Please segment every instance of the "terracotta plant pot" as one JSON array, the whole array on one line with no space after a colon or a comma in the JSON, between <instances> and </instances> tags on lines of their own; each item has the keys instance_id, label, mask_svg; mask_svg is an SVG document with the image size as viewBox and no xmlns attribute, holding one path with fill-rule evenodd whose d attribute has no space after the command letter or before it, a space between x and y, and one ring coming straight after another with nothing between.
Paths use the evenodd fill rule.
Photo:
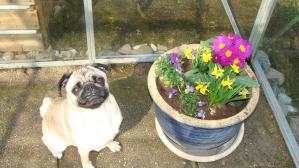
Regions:
<instances>
[{"instance_id":1,"label":"terracotta plant pot","mask_svg":"<svg viewBox=\"0 0 299 168\"><path fill-rule=\"evenodd\" d=\"M231 153L238 145L241 141L243 136L244 130L243 122L252 114L257 104L259 97L259 88L252 88L252 95L244 109L235 115L228 118L217 120L203 120L187 116L179 112L166 103L158 91L156 82L157 78L155 72L156 66L154 62L148 74L148 88L151 96L154 102L156 117L156 126L159 136L168 148L169 148L178 155L186 159L201 162L205 162L214 161L222 158ZM199 45L185 45L168 51L168 53L176 51L182 51L187 48L191 49L195 49L199 47ZM256 79L254 72L248 67L246 71L250 77Z\"/></svg>"}]
</instances>

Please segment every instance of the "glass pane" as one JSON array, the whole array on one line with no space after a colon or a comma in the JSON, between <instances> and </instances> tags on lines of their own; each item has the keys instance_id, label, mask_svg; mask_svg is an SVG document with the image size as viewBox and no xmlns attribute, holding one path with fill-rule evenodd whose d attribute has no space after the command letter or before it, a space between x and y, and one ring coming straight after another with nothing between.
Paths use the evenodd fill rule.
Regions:
<instances>
[{"instance_id":1,"label":"glass pane","mask_svg":"<svg viewBox=\"0 0 299 168\"><path fill-rule=\"evenodd\" d=\"M221 2L217 0L160 0L150 1L146 0L132 1L119 1L106 0L102 1L94 1L94 7L93 11L94 17L96 46L97 58L104 56L124 54L145 54L158 53L185 43L197 43L210 37L222 33L232 32L232 29ZM150 44L153 44L151 49Z\"/></svg>"},{"instance_id":2,"label":"glass pane","mask_svg":"<svg viewBox=\"0 0 299 168\"><path fill-rule=\"evenodd\" d=\"M282 108L288 116L298 115L299 99L299 40L299 2L296 0L286 0L282 1L278 1L278 2L271 19L264 39L262 45L262 49L268 54L258 58L271 84L272 88L278 99L280 103Z\"/></svg>"},{"instance_id":3,"label":"glass pane","mask_svg":"<svg viewBox=\"0 0 299 168\"><path fill-rule=\"evenodd\" d=\"M256 16L260 6L261 0L242 1L243 0L229 0L229 2L232 11L238 24L240 31L243 37L249 38L250 34L256 18Z\"/></svg>"},{"instance_id":4,"label":"glass pane","mask_svg":"<svg viewBox=\"0 0 299 168\"><path fill-rule=\"evenodd\" d=\"M39 1L27 0L17 2L26 4L29 8L17 10L1 10L0 13L0 55L0 59L1 63L17 62L38 61L74 60L77 59L87 59L86 52L85 20L84 15L83 0L75 0L53 1L43 0Z\"/></svg>"}]
</instances>

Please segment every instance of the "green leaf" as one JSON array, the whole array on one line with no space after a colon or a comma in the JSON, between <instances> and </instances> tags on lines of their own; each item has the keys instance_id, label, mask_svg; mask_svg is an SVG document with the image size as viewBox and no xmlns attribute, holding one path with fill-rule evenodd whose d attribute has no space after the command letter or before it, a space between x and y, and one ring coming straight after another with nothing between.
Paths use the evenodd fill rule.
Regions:
<instances>
[{"instance_id":1,"label":"green leaf","mask_svg":"<svg viewBox=\"0 0 299 168\"><path fill-rule=\"evenodd\" d=\"M237 78L236 76L236 81L235 81L237 85L243 85L247 87L258 87L259 85L257 81L250 78L251 77L245 76L246 77L242 76L238 76Z\"/></svg>"}]
</instances>

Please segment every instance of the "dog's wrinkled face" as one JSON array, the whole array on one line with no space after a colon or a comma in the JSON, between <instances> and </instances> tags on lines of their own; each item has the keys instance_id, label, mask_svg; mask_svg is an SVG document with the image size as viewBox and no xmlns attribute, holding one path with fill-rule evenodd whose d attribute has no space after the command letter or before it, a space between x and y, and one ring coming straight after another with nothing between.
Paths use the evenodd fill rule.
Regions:
<instances>
[{"instance_id":1,"label":"dog's wrinkled face","mask_svg":"<svg viewBox=\"0 0 299 168\"><path fill-rule=\"evenodd\" d=\"M72 102L73 103L77 104L77 106L84 108L93 109L98 108L106 99L109 95L109 86L108 86L106 74L101 70L91 66L88 66L73 72L69 78L67 83L65 87L66 87L67 96Z\"/></svg>"}]
</instances>

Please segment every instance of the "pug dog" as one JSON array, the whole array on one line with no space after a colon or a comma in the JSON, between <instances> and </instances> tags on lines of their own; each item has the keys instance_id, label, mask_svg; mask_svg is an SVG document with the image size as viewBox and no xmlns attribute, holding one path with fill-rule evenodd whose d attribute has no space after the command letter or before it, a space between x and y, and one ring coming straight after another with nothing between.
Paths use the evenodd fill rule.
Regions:
<instances>
[{"instance_id":1,"label":"pug dog","mask_svg":"<svg viewBox=\"0 0 299 168\"><path fill-rule=\"evenodd\" d=\"M119 107L113 95L109 91L106 73L111 69L106 65L100 64L95 66L88 66L70 73L63 75L58 84L58 89L60 93L65 87L66 93L66 98L58 98L54 99L49 97L45 97L40 108L40 114L42 118L42 141L56 158L61 159L64 151L68 146L76 146L80 155L83 168L92 168L94 167L89 159L89 151L99 151L107 146L112 152L117 152L121 150L120 142L114 141L115 136L119 133L119 128L122 121L122 115Z\"/></svg>"}]
</instances>

